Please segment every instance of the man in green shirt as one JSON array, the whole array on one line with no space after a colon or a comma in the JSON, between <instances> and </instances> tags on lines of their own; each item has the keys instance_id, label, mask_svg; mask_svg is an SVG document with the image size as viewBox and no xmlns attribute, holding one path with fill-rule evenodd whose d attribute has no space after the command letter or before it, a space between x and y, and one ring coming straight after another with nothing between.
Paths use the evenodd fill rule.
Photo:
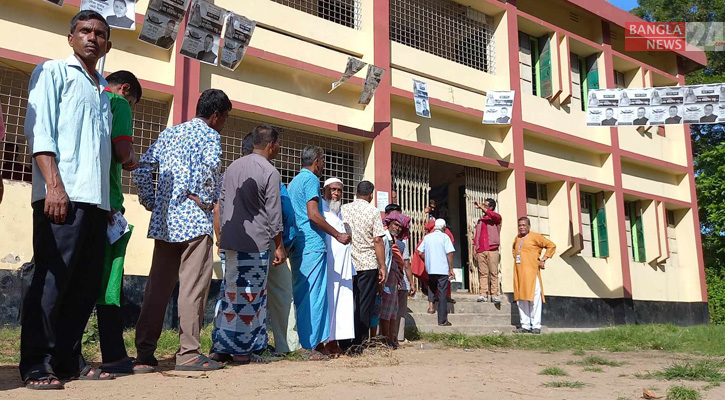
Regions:
<instances>
[{"instance_id":1,"label":"man in green shirt","mask_svg":"<svg viewBox=\"0 0 725 400\"><path fill-rule=\"evenodd\" d=\"M120 304L123 275L123 263L127 245L132 232L128 232L111 245L107 239L101 292L96 305L100 343L103 363L101 368L104 372L120 374L133 374L153 372L153 367L139 364L134 358L128 356L123 339L123 321ZM109 214L109 222L116 212L124 213L122 184L121 180L122 170L132 171L139 167L133 144L133 131L132 108L142 96L142 88L136 77L129 71L117 71L106 78L108 85L105 90L110 100L112 116L111 138L112 142L112 157L109 174L111 210Z\"/></svg>"}]
</instances>

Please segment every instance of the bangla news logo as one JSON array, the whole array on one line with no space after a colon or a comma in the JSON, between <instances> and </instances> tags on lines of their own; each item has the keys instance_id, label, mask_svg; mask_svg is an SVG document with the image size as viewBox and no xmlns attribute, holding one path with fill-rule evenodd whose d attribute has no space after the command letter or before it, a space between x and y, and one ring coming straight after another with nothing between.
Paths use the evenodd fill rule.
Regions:
<instances>
[{"instance_id":1,"label":"bangla news logo","mask_svg":"<svg viewBox=\"0 0 725 400\"><path fill-rule=\"evenodd\" d=\"M625 27L625 51L725 51L725 22L626 22Z\"/></svg>"}]
</instances>

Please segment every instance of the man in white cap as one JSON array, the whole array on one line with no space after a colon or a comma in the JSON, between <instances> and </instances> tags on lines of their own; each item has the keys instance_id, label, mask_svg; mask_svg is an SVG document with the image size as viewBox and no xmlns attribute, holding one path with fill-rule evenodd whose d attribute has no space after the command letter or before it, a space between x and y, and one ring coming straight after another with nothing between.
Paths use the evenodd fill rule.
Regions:
<instances>
[{"instance_id":1,"label":"man in white cap","mask_svg":"<svg viewBox=\"0 0 725 400\"><path fill-rule=\"evenodd\" d=\"M451 240L444 232L446 228L446 221L442 219L436 219L435 224L434 231L424 237L423 241L417 249L421 258L424 260L426 271L429 277L429 289L428 293L429 303L435 300L435 292L437 289L438 299L446 299L449 283L449 277L455 277L453 270L453 254L455 251L454 246ZM438 301L437 309L439 326L451 326L451 324L447 319L447 302L443 301Z\"/></svg>"},{"instance_id":2,"label":"man in white cap","mask_svg":"<svg viewBox=\"0 0 725 400\"><path fill-rule=\"evenodd\" d=\"M355 338L353 284L354 268L352 264L350 245L340 243L329 235L325 235L326 239L328 279L327 284L327 291L330 319L330 334L326 348L333 355L343 353L337 341L349 340ZM323 210L323 215L328 224L340 232L349 232L342 220L341 209L342 203L343 185L342 181L336 178L330 178L325 181L322 194L323 198L322 206Z\"/></svg>"}]
</instances>

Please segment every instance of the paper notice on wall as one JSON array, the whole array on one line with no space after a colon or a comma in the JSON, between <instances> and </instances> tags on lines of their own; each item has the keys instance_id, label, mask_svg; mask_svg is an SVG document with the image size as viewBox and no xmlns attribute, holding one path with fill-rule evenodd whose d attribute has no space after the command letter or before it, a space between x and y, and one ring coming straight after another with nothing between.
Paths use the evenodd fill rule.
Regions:
<instances>
[{"instance_id":1,"label":"paper notice on wall","mask_svg":"<svg viewBox=\"0 0 725 400\"><path fill-rule=\"evenodd\" d=\"M719 111L720 85L699 85L697 86L686 86L684 90L684 123L708 124L717 122L718 116L716 113L716 107Z\"/></svg>"},{"instance_id":2,"label":"paper notice on wall","mask_svg":"<svg viewBox=\"0 0 725 400\"><path fill-rule=\"evenodd\" d=\"M639 88L635 89L626 89L621 91L619 102L618 118L617 125L628 125L645 126L649 124L650 104L652 89L648 88Z\"/></svg>"},{"instance_id":3,"label":"paper notice on wall","mask_svg":"<svg viewBox=\"0 0 725 400\"><path fill-rule=\"evenodd\" d=\"M616 126L618 121L618 113L617 113L621 91L617 89L590 89L587 101L588 104L586 122L588 126Z\"/></svg>"},{"instance_id":4,"label":"paper notice on wall","mask_svg":"<svg viewBox=\"0 0 725 400\"><path fill-rule=\"evenodd\" d=\"M374 93L378 86L380 82L385 71L385 69L373 65L369 65L368 68L366 79L359 101L359 104L368 105L374 95Z\"/></svg>"},{"instance_id":5,"label":"paper notice on wall","mask_svg":"<svg viewBox=\"0 0 725 400\"><path fill-rule=\"evenodd\" d=\"M719 98L719 103L717 111L718 119L718 123L722 123L725 122L725 84L719 84L718 86Z\"/></svg>"},{"instance_id":6,"label":"paper notice on wall","mask_svg":"<svg viewBox=\"0 0 725 400\"><path fill-rule=\"evenodd\" d=\"M135 18L136 14L135 10L136 0L81 0L81 10L90 10L95 11L103 16L112 28L135 30Z\"/></svg>"},{"instance_id":7,"label":"paper notice on wall","mask_svg":"<svg viewBox=\"0 0 725 400\"><path fill-rule=\"evenodd\" d=\"M683 111L684 87L661 87L652 89L649 125L681 124L683 119Z\"/></svg>"},{"instance_id":8,"label":"paper notice on wall","mask_svg":"<svg viewBox=\"0 0 725 400\"><path fill-rule=\"evenodd\" d=\"M58 6L62 6L64 2L64 0L45 0L45 1Z\"/></svg>"},{"instance_id":9,"label":"paper notice on wall","mask_svg":"<svg viewBox=\"0 0 725 400\"><path fill-rule=\"evenodd\" d=\"M429 99L427 88L427 83L413 79L413 89L415 106L416 114L421 117L427 118L431 118Z\"/></svg>"},{"instance_id":10,"label":"paper notice on wall","mask_svg":"<svg viewBox=\"0 0 725 400\"><path fill-rule=\"evenodd\" d=\"M377 191L376 199L376 203L379 211L384 212L386 207L386 206L390 204L389 199L389 192L383 191Z\"/></svg>"},{"instance_id":11,"label":"paper notice on wall","mask_svg":"<svg viewBox=\"0 0 725 400\"><path fill-rule=\"evenodd\" d=\"M345 71L342 76L338 81L332 83L332 87L328 93L330 93L345 82L354 75L363 69L367 64L367 63L353 57L348 57Z\"/></svg>"},{"instance_id":12,"label":"paper notice on wall","mask_svg":"<svg viewBox=\"0 0 725 400\"><path fill-rule=\"evenodd\" d=\"M222 58L220 64L223 67L233 71L238 67L242 60L250 43L254 31L256 26L256 22L234 13L229 13L226 18L226 26L224 38L224 44L221 49Z\"/></svg>"},{"instance_id":13,"label":"paper notice on wall","mask_svg":"<svg viewBox=\"0 0 725 400\"><path fill-rule=\"evenodd\" d=\"M193 0L191 4L189 17L180 52L183 55L211 65L217 66L220 41L224 18L227 12L226 10L202 0Z\"/></svg>"},{"instance_id":14,"label":"paper notice on wall","mask_svg":"<svg viewBox=\"0 0 725 400\"><path fill-rule=\"evenodd\" d=\"M191 0L151 0L147 9L143 25L138 39L165 49L171 48L175 42L178 34L179 27L185 15Z\"/></svg>"},{"instance_id":15,"label":"paper notice on wall","mask_svg":"<svg viewBox=\"0 0 725 400\"><path fill-rule=\"evenodd\" d=\"M486 103L484 109L484 113L482 122L486 124L511 124L512 111L515 95L515 91L488 91L486 97Z\"/></svg>"},{"instance_id":16,"label":"paper notice on wall","mask_svg":"<svg viewBox=\"0 0 725 400\"><path fill-rule=\"evenodd\" d=\"M122 213L117 211L113 216L114 225L109 224L107 228L107 235L110 245L114 243L124 235L131 230Z\"/></svg>"}]
</instances>

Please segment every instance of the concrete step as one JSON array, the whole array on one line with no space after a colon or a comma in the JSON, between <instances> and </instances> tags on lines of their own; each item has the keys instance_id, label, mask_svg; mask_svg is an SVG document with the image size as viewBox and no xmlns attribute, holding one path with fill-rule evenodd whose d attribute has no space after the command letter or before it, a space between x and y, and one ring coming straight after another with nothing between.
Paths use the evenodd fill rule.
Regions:
<instances>
[{"instance_id":1,"label":"concrete step","mask_svg":"<svg viewBox=\"0 0 725 400\"><path fill-rule=\"evenodd\" d=\"M479 296L475 294L471 294L467 292L452 292L451 297L457 302L476 302ZM419 291L416 294L414 298L416 300L427 300L427 295ZM507 295L502 293L499 297L502 304L510 303Z\"/></svg>"},{"instance_id":2,"label":"concrete step","mask_svg":"<svg viewBox=\"0 0 725 400\"><path fill-rule=\"evenodd\" d=\"M492 326L511 325L511 315L506 313L494 314L452 314L448 313L448 321L455 326L477 326L481 327ZM406 315L406 326L437 326L438 322L437 314L417 313Z\"/></svg>"},{"instance_id":3,"label":"concrete step","mask_svg":"<svg viewBox=\"0 0 725 400\"><path fill-rule=\"evenodd\" d=\"M448 327L444 327L436 325L417 326L418 331L430 333L459 333L467 335L489 335L508 334L512 334L515 327L510 325L503 324L499 325L480 326L462 325L455 325Z\"/></svg>"},{"instance_id":4,"label":"concrete step","mask_svg":"<svg viewBox=\"0 0 725 400\"><path fill-rule=\"evenodd\" d=\"M457 314L462 313L476 314L477 313L485 314L489 313L500 314L498 313L510 314L511 310L511 304L507 302L506 303L502 303L498 306L492 303L485 303L487 302L478 303L474 301L461 301L454 304L448 303L448 312ZM408 308L410 313L425 313L428 309L428 301L421 299L408 299Z\"/></svg>"}]
</instances>

